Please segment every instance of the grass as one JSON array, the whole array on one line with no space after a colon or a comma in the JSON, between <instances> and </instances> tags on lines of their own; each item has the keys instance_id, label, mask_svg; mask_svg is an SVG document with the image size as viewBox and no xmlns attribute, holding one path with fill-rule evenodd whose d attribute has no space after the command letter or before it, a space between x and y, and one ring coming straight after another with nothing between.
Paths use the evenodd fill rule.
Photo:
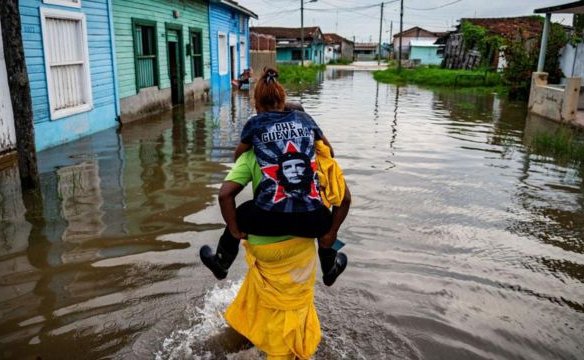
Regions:
<instances>
[{"instance_id":1,"label":"grass","mask_svg":"<svg viewBox=\"0 0 584 360\"><path fill-rule=\"evenodd\" d=\"M311 65L302 67L298 65L290 65L282 64L278 66L279 76L278 80L284 84L317 83L317 76L318 72L326 69L326 65Z\"/></svg>"},{"instance_id":2,"label":"grass","mask_svg":"<svg viewBox=\"0 0 584 360\"><path fill-rule=\"evenodd\" d=\"M560 128L554 133L539 133L535 134L531 141L530 147L531 151L539 155L552 157L557 161L564 164L584 165L584 142L581 141L577 132L569 128Z\"/></svg>"},{"instance_id":3,"label":"grass","mask_svg":"<svg viewBox=\"0 0 584 360\"><path fill-rule=\"evenodd\" d=\"M402 84L406 84L410 83L430 87L449 87L459 89L482 89L499 92L503 92L503 85L500 74L493 72L487 72L485 81L476 75L485 75L485 70L450 70L432 66L428 67L420 67L413 69L403 69L399 71L395 68L391 67L387 69L374 72L374 77L377 81L385 83Z\"/></svg>"}]
</instances>

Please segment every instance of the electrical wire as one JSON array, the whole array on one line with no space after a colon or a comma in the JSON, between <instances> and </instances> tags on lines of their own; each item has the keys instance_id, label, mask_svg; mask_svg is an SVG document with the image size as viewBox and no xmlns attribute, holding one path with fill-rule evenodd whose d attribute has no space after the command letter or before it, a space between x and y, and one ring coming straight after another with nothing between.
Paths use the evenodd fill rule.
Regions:
<instances>
[{"instance_id":1,"label":"electrical wire","mask_svg":"<svg viewBox=\"0 0 584 360\"><path fill-rule=\"evenodd\" d=\"M464 0L456 0L449 3L446 3L435 7L427 8L420 8L404 7L409 10L423 11L434 10L446 7L460 2Z\"/></svg>"}]
</instances>

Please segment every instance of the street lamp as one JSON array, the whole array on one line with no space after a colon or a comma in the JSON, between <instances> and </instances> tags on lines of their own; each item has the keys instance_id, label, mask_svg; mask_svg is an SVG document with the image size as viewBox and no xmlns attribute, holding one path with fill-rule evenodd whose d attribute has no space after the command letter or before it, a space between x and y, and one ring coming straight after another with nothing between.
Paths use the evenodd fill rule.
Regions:
<instances>
[{"instance_id":1,"label":"street lamp","mask_svg":"<svg viewBox=\"0 0 584 360\"><path fill-rule=\"evenodd\" d=\"M304 4L305 0L300 0L301 4L301 62L302 68L304 65L305 52L304 49L304 26L303 22ZM313 2L317 2L317 0L310 0L306 2L312 3Z\"/></svg>"}]
</instances>

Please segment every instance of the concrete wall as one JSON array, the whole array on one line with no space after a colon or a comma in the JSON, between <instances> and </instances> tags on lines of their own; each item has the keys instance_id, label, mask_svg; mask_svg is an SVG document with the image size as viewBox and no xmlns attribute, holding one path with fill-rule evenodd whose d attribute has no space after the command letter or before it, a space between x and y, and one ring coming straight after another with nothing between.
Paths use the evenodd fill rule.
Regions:
<instances>
[{"instance_id":1,"label":"concrete wall","mask_svg":"<svg viewBox=\"0 0 584 360\"><path fill-rule=\"evenodd\" d=\"M568 78L564 87L548 85L547 80L548 74L541 72L533 72L528 107L529 112L563 123L576 124L576 118L581 78Z\"/></svg>"},{"instance_id":2,"label":"concrete wall","mask_svg":"<svg viewBox=\"0 0 584 360\"><path fill-rule=\"evenodd\" d=\"M23 42L27 67L31 90L36 146L37 151L68 142L87 135L118 125L116 118L116 90L114 80L114 56L112 48L110 20L110 5L108 0L82 0L80 8L49 5L44 4L41 0L29 0L20 2L19 8L21 16ZM54 120L50 118L50 110L42 35L40 12L41 7L76 13L80 12L86 14L88 51L93 108L88 111Z\"/></svg>"},{"instance_id":3,"label":"concrete wall","mask_svg":"<svg viewBox=\"0 0 584 360\"><path fill-rule=\"evenodd\" d=\"M560 67L565 77L584 77L584 43L580 43L575 47L570 45L566 45L560 52Z\"/></svg>"},{"instance_id":4,"label":"concrete wall","mask_svg":"<svg viewBox=\"0 0 584 360\"><path fill-rule=\"evenodd\" d=\"M208 4L202 0L183 1L159 0L113 0L113 17L115 32L116 56L118 68L118 79L121 101L121 122L129 122L150 114L172 108L166 39L166 24L181 26L182 42L182 49L184 68L184 75L185 103L205 96L209 91L211 71L209 44ZM156 22L156 34L158 50L158 86L136 90L136 74L132 22L132 18ZM193 78L191 64L192 60L185 50L186 46L190 41L190 28L196 28L202 31L203 64L203 78Z\"/></svg>"},{"instance_id":5,"label":"concrete wall","mask_svg":"<svg viewBox=\"0 0 584 360\"><path fill-rule=\"evenodd\" d=\"M14 150L16 146L16 141L13 110L12 107L10 89L9 89L7 73L3 48L2 33L0 25L0 154L9 151Z\"/></svg>"}]
</instances>

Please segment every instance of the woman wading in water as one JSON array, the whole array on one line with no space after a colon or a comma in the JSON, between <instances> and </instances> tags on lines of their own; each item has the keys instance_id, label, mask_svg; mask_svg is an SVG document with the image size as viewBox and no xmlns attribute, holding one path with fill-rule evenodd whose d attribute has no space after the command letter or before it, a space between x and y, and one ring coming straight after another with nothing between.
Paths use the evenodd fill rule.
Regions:
<instances>
[{"instance_id":1,"label":"woman wading in water","mask_svg":"<svg viewBox=\"0 0 584 360\"><path fill-rule=\"evenodd\" d=\"M321 338L320 325L314 304L314 289L316 270L316 251L313 238L319 238L319 255L325 284L331 285L346 266L347 257L331 248L350 205L350 194L344 183L340 169L332 183L338 184L332 214L323 203L318 183L316 145L329 163L335 163L330 154L330 149L322 142L326 140L312 118L301 111L285 111L285 92L276 79L278 74L269 68L256 85L254 96L258 115L249 120L242 133L242 141L236 155L241 154L220 189L219 202L227 227L219 242L216 255L208 246L202 247L200 253L202 261L220 279L224 278L238 251L239 240L248 237L244 244L249 270L237 297L224 314L228 323L261 350L267 353L269 359L307 359L314 354ZM235 197L251 180L254 190L254 199L235 208ZM252 144L254 149L245 152Z\"/></svg>"}]
</instances>

